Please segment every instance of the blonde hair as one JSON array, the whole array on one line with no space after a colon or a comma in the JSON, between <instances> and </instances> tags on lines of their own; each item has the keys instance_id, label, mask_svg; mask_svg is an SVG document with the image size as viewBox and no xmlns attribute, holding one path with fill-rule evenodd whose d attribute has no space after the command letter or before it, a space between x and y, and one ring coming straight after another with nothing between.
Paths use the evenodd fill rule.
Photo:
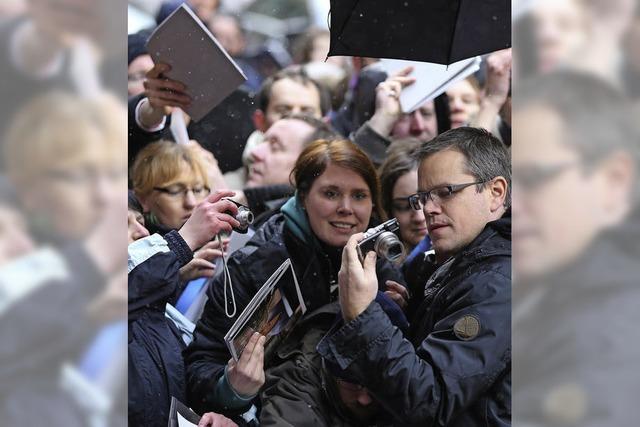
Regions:
<instances>
[{"instance_id":1,"label":"blonde hair","mask_svg":"<svg viewBox=\"0 0 640 427\"><path fill-rule=\"evenodd\" d=\"M166 185L175 180L185 172L185 165L190 168L193 179L201 179L206 188L210 188L210 183L204 160L198 151L190 146L178 144L170 141L162 140L148 145L139 152L133 164L130 175L135 195L144 197L153 191L154 187Z\"/></svg>"},{"instance_id":2,"label":"blonde hair","mask_svg":"<svg viewBox=\"0 0 640 427\"><path fill-rule=\"evenodd\" d=\"M59 91L54 91L38 97L27 104L17 115L5 138L4 151L4 166L7 174L16 187L27 186L53 169L71 169L89 160L93 160L105 165L126 167L127 127L126 123L127 113L125 106L113 96L106 93L90 99Z\"/></svg>"}]
</instances>

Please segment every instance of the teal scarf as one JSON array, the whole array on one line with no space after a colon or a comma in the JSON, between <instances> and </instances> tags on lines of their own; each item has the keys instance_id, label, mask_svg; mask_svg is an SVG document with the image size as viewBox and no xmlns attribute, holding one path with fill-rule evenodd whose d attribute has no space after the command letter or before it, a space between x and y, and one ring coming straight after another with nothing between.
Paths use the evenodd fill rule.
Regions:
<instances>
[{"instance_id":1,"label":"teal scarf","mask_svg":"<svg viewBox=\"0 0 640 427\"><path fill-rule=\"evenodd\" d=\"M320 243L311 229L307 214L299 200L297 190L296 193L282 206L280 210L283 214L285 218L285 226L300 240L315 249L321 250Z\"/></svg>"}]
</instances>

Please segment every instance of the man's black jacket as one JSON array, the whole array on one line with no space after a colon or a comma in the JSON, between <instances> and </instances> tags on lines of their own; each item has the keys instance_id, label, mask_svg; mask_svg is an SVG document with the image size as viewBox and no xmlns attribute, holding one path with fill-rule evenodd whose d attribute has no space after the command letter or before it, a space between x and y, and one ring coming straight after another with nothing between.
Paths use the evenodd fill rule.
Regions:
<instances>
[{"instance_id":1,"label":"man's black jacket","mask_svg":"<svg viewBox=\"0 0 640 427\"><path fill-rule=\"evenodd\" d=\"M497 426L510 425L511 368L511 222L508 214L499 220L489 223L477 238L459 253L444 263L429 279L422 295L413 295L423 300L416 311L408 338L393 326L378 304L374 302L358 317L324 339L317 347L322 356L339 365L366 387L394 416L398 425Z\"/></svg>"}]
</instances>

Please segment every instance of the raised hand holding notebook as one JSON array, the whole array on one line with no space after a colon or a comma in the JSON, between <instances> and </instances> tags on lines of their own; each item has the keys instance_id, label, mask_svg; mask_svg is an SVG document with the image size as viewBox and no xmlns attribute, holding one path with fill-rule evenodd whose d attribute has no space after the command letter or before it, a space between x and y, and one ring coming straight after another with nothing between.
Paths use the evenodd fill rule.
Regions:
<instances>
[{"instance_id":1,"label":"raised hand holding notebook","mask_svg":"<svg viewBox=\"0 0 640 427\"><path fill-rule=\"evenodd\" d=\"M465 78L479 69L481 60L480 57L474 57L457 62L448 66L439 64L413 61L388 59L383 59L371 66L384 71L389 75L392 75L404 68L411 66L415 69L408 76L416 78L416 81L403 89L400 95L400 104L404 113L410 113L414 111L426 102L433 99L442 93L451 85Z\"/></svg>"},{"instance_id":2,"label":"raised hand holding notebook","mask_svg":"<svg viewBox=\"0 0 640 427\"><path fill-rule=\"evenodd\" d=\"M171 66L171 70L166 73L167 77L184 83L187 87L187 92L192 98L191 106L184 109L194 121L198 121L230 94L247 79L242 71L206 27L189 7L184 3L157 27L148 40L147 48L155 63L160 62L166 63Z\"/></svg>"}]
</instances>

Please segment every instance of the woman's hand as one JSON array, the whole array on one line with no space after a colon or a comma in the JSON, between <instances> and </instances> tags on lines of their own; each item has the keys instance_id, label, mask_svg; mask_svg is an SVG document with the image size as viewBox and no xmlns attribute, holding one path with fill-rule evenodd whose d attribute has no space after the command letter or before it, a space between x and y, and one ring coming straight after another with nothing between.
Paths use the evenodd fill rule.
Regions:
<instances>
[{"instance_id":1,"label":"woman's hand","mask_svg":"<svg viewBox=\"0 0 640 427\"><path fill-rule=\"evenodd\" d=\"M242 396L252 396L258 393L265 381L264 366L264 345L266 340L265 336L255 332L245 347L238 362L233 359L229 360L227 372L229 383L236 393Z\"/></svg>"},{"instance_id":2,"label":"woman's hand","mask_svg":"<svg viewBox=\"0 0 640 427\"><path fill-rule=\"evenodd\" d=\"M203 277L213 277L215 270L215 264L205 259L199 258L194 257L191 261L182 267L179 271L179 277L181 283L188 282L195 279Z\"/></svg>"},{"instance_id":3,"label":"woman's hand","mask_svg":"<svg viewBox=\"0 0 640 427\"><path fill-rule=\"evenodd\" d=\"M238 221L234 218L238 211L237 206L232 202L223 198L235 196L233 191L224 190L214 192L196 206L189 218L179 231L179 233L183 238L192 251L196 251L212 239L218 234L222 232L231 233L232 229L240 225Z\"/></svg>"},{"instance_id":4,"label":"woman's hand","mask_svg":"<svg viewBox=\"0 0 640 427\"><path fill-rule=\"evenodd\" d=\"M220 248L220 242L216 239L207 243L194 253L194 259L180 269L180 280L183 282L202 277L212 277L215 271L215 263L216 259L223 256L223 250L226 251L230 240L227 238L222 239L222 251Z\"/></svg>"}]
</instances>

